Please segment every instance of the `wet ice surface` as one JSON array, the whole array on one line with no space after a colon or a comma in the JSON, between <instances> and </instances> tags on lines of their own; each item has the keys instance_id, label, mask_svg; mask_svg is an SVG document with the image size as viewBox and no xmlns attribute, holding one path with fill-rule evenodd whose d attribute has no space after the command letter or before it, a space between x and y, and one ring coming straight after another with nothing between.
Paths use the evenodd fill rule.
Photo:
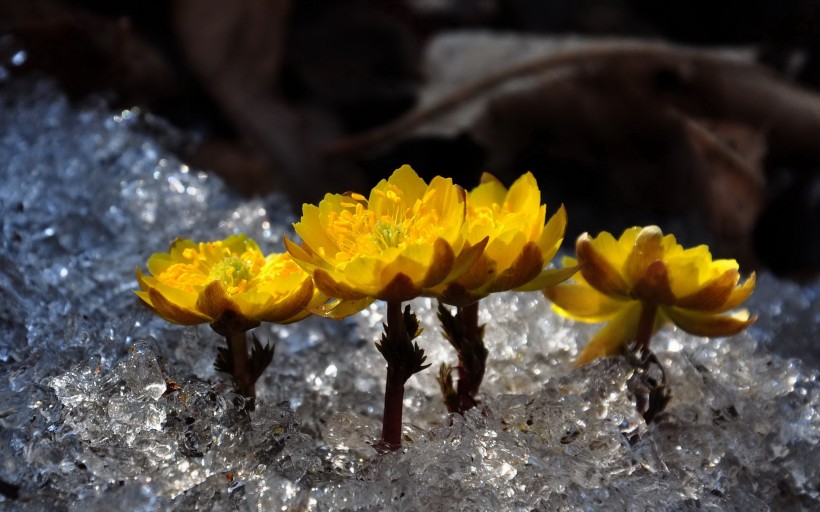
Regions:
<instances>
[{"instance_id":1,"label":"wet ice surface","mask_svg":"<svg viewBox=\"0 0 820 512\"><path fill-rule=\"evenodd\" d=\"M434 377L439 362L455 362L433 323L435 304L423 298L412 303L426 327L420 341L434 367L410 379L405 404L405 450L379 457L369 445L379 431L384 365L374 347L385 310L379 305L344 323L312 319L293 325L258 328L257 335L278 344L274 362L258 385L259 408L248 415L226 379L211 367L220 339L206 327L178 327L151 316L133 297L134 268L178 236L214 240L242 230L258 240L265 251L282 250L281 239L291 221L281 197L247 201L233 197L217 179L183 165L159 143L175 136L151 116L132 111L111 113L100 100L73 106L46 82L6 82L0 85L0 206L2 222L0 261L0 480L4 481L0 510L597 510L795 510L820 507L820 426L817 377L820 285L800 287L764 275L749 306L761 316L758 324L740 336L709 341L667 329L652 342L667 372L673 398L664 416L648 426L636 411L626 384L630 371L623 360L613 359L573 371L570 361L595 328L555 317L540 295L507 293L485 299L480 310L491 355L482 395L483 409L447 418Z\"/></svg>"}]
</instances>

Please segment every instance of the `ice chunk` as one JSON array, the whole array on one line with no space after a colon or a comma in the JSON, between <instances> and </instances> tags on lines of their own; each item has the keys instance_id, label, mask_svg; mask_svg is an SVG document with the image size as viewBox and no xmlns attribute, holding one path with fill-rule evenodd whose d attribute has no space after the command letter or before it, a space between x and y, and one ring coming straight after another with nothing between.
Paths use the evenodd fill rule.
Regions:
<instances>
[{"instance_id":1,"label":"ice chunk","mask_svg":"<svg viewBox=\"0 0 820 512\"><path fill-rule=\"evenodd\" d=\"M149 313L134 297L134 268L179 236L213 240L241 230L259 241L265 251L279 251L293 219L282 196L241 201L215 178L183 164L166 148L180 145L187 138L138 108L113 112L98 98L74 106L47 81L0 79L0 293L0 480L21 497L0 494L0 508L20 510L275 510L567 510L810 509L820 507L820 396L818 392L820 284L797 286L764 274L748 307L761 318L748 332L732 338L708 340L667 328L652 340L671 392L671 402L655 422L647 424L636 409L639 377L625 360L616 358L573 369L572 360L597 327L556 317L539 294L500 293L481 302L480 311L490 355L479 407L462 416L446 414L432 369L410 378L405 399L404 449L379 457L371 445L379 435L385 363L374 347L386 312L379 302L350 320L338 322L314 318L288 326L261 326L254 334L277 346L274 362L259 382L257 410L249 413L227 377L212 369L217 347L224 342L207 327L175 327ZM420 298L411 303L425 329L419 341L433 364L457 362L435 322L436 301Z\"/></svg>"}]
</instances>

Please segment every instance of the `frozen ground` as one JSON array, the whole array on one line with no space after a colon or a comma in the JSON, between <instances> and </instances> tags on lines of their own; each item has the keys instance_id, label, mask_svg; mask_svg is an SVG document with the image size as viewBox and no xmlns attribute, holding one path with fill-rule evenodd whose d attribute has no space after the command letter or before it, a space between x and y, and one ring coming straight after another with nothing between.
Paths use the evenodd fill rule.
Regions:
<instances>
[{"instance_id":1,"label":"frozen ground","mask_svg":"<svg viewBox=\"0 0 820 512\"><path fill-rule=\"evenodd\" d=\"M368 445L379 432L384 365L374 346L384 309L375 306L355 319L340 322L312 319L290 326L262 326L257 335L278 344L274 362L259 384L259 407L249 415L212 364L220 339L206 327L190 328L169 325L140 306L130 290L136 286L133 269L176 237L216 239L238 231L248 232L266 250L282 250L281 239L292 223L282 197L245 201L234 196L215 178L181 164L160 144L176 136L152 116L132 111L112 113L101 100L72 105L47 82L15 82L0 76L0 294L0 510L428 510L799 510L820 508L820 425L817 376L820 363L820 285L801 287L763 275L749 306L761 319L749 332L730 339L704 340L670 329L653 341L674 395L666 413L650 426L637 414L626 386L630 371L623 361L611 360L573 371L570 361L595 328L555 317L539 294L503 294L484 301L481 313L491 354L481 410L447 418L434 377L437 364L455 359L439 337L430 300L413 303L426 326L421 342L435 366L410 380L406 401L406 448L381 457Z\"/></svg>"}]
</instances>

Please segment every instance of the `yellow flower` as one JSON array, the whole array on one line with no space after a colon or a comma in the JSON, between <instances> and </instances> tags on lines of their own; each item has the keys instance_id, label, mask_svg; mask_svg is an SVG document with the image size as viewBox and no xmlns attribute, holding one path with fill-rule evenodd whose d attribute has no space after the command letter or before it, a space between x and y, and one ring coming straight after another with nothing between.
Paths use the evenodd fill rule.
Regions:
<instances>
[{"instance_id":1,"label":"yellow flower","mask_svg":"<svg viewBox=\"0 0 820 512\"><path fill-rule=\"evenodd\" d=\"M561 206L545 225L546 205L541 205L541 194L534 176L529 172L518 178L508 191L494 176L486 173L482 176L481 184L470 192L467 203L467 213L465 225L467 243L476 244L487 237L488 242L484 252L470 270L438 293L445 302L459 306L471 303L491 293L515 289L523 291L539 290L552 286L569 278L578 268L552 269L544 268L554 257L562 242L567 221L566 210Z\"/></svg>"},{"instance_id":2,"label":"yellow flower","mask_svg":"<svg viewBox=\"0 0 820 512\"><path fill-rule=\"evenodd\" d=\"M282 323L298 320L310 314L305 308L314 296L314 288L310 277L286 253L264 256L255 242L244 235L233 235L222 241L199 243L184 239L178 239L172 243L168 253L155 253L148 259L148 270L153 275L143 275L139 268L136 272L140 290L135 292L145 305L155 313L170 322L187 325L210 323L219 332L217 325L225 329L243 331L257 326L263 321ZM232 325L222 326L226 321Z\"/></svg>"},{"instance_id":3,"label":"yellow flower","mask_svg":"<svg viewBox=\"0 0 820 512\"><path fill-rule=\"evenodd\" d=\"M645 337L644 342L665 323L671 322L687 332L701 336L726 336L736 334L754 322L746 310L723 314L742 304L755 289L755 273L739 285L738 263L734 260L713 260L706 245L685 249L677 243L673 235L664 235L657 226L628 228L617 241L606 231L592 239L587 233L580 236L576 244L577 260L565 257L564 266L582 265L573 282L564 283L545 291L546 296L553 301L555 311L564 316L586 322L608 322L587 345L578 358L578 364L585 364L599 357L621 353L630 341Z\"/></svg>"},{"instance_id":4,"label":"yellow flower","mask_svg":"<svg viewBox=\"0 0 820 512\"><path fill-rule=\"evenodd\" d=\"M356 193L326 195L319 205L304 204L302 219L293 226L303 241L301 247L286 239L286 247L296 261L311 274L317 287L327 296L339 299L324 309L328 316L342 317L359 311L376 299L401 302L428 293L433 287L450 282L470 268L482 251L486 240L473 245L465 244L462 228L465 216L465 191L448 179L437 177L427 184L406 164L394 172L388 180L383 180L372 189L369 199Z\"/></svg>"}]
</instances>

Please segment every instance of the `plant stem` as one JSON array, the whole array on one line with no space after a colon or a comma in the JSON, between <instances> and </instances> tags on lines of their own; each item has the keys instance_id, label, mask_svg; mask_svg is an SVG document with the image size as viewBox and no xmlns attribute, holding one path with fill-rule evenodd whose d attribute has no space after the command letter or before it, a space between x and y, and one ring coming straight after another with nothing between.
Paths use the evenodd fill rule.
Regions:
<instances>
[{"instance_id":1,"label":"plant stem","mask_svg":"<svg viewBox=\"0 0 820 512\"><path fill-rule=\"evenodd\" d=\"M389 451L394 451L401 447L403 407L404 391L404 380L401 378L400 373L397 369L388 364L385 392L385 396L383 422L383 427L381 441L381 445Z\"/></svg>"},{"instance_id":2,"label":"plant stem","mask_svg":"<svg viewBox=\"0 0 820 512\"><path fill-rule=\"evenodd\" d=\"M408 305L403 312L400 301L387 301L387 322L381 340L375 345L387 362L387 372L382 437L374 447L382 453L396 450L401 447L404 385L412 375L430 366L424 363L426 359L424 352L413 340L421 332L417 318L410 310Z\"/></svg>"},{"instance_id":3,"label":"plant stem","mask_svg":"<svg viewBox=\"0 0 820 512\"><path fill-rule=\"evenodd\" d=\"M231 356L231 360L232 364L231 373L234 379L236 392L248 398L246 409L253 410L255 406L256 395L255 386L255 379L252 373L247 345L246 332L242 331L237 333L226 336L226 340Z\"/></svg>"},{"instance_id":4,"label":"plant stem","mask_svg":"<svg viewBox=\"0 0 820 512\"><path fill-rule=\"evenodd\" d=\"M409 375L405 376L401 363L386 357L388 365L387 370L383 419L383 427L381 441L382 448L393 452L401 446L404 386ZM385 327L385 343L402 343L398 338L402 338L399 333L406 332L400 301L387 301L387 323Z\"/></svg>"},{"instance_id":5,"label":"plant stem","mask_svg":"<svg viewBox=\"0 0 820 512\"><path fill-rule=\"evenodd\" d=\"M460 405L460 412L464 412L476 406L477 402L475 398L477 394L485 372L487 352L483 342L483 334L478 322L478 300L469 305L459 308L457 315L465 329L465 343L464 350L459 353L459 380L457 386Z\"/></svg>"},{"instance_id":6,"label":"plant stem","mask_svg":"<svg viewBox=\"0 0 820 512\"><path fill-rule=\"evenodd\" d=\"M459 359L458 369L457 395L456 400L450 401L445 393L445 401L449 412L463 413L477 405L476 396L484 376L488 352L483 341L483 327L478 322L478 301L465 306L458 307L456 315L452 315L447 308L440 304L438 315L444 331L444 335L456 351Z\"/></svg>"},{"instance_id":7,"label":"plant stem","mask_svg":"<svg viewBox=\"0 0 820 512\"><path fill-rule=\"evenodd\" d=\"M641 312L637 328L636 337L636 350L639 354L641 350L649 350L649 345L651 337L653 333L657 310L657 305L652 303L643 302L641 306Z\"/></svg>"}]
</instances>

